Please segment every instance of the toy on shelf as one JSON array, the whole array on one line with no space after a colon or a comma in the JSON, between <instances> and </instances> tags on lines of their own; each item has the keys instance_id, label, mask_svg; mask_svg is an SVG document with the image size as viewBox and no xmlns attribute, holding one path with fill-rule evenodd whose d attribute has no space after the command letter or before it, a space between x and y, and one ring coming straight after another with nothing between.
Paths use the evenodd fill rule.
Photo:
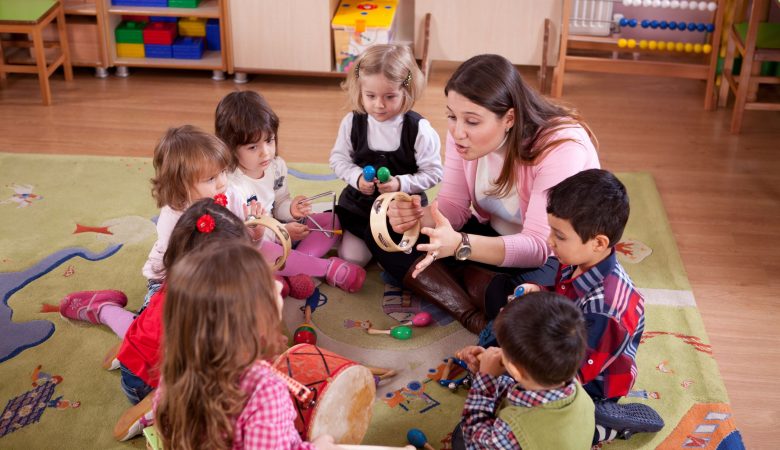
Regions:
<instances>
[{"instance_id":1,"label":"toy on shelf","mask_svg":"<svg viewBox=\"0 0 780 450\"><path fill-rule=\"evenodd\" d=\"M624 17L620 14L613 14L613 8L622 8L613 0L564 0L558 63L555 68L551 96L558 97L562 96L564 74L568 71L578 71L671 77L706 81L704 108L709 111L714 108L715 81L725 0L709 1L647 0L622 0L623 6L629 7L630 17ZM630 36L615 36L612 32L620 32L620 27L634 28L640 27L648 31L653 29L686 31L692 42L665 41L649 39L637 39ZM657 14L649 8L666 8L680 11L676 21L647 15ZM643 51L665 51L678 53L663 58L643 57ZM633 54L631 59L618 56L625 51ZM589 52L576 53L570 50Z\"/></svg>"},{"instance_id":2,"label":"toy on shelf","mask_svg":"<svg viewBox=\"0 0 780 450\"><path fill-rule=\"evenodd\" d=\"M332 20L333 38L336 66L336 72L347 72L360 54L370 45L391 43L395 32L395 14L397 7L397 0L378 0L364 1L358 0L354 2L341 2Z\"/></svg>"},{"instance_id":3,"label":"toy on shelf","mask_svg":"<svg viewBox=\"0 0 780 450\"><path fill-rule=\"evenodd\" d=\"M445 365L441 377L438 382L441 386L448 388L451 392L456 392L460 386L464 386L469 387L471 384L471 375L468 370L468 366L465 361L462 360L455 357L450 357L445 360ZM458 379L450 379L449 377L451 372L454 367L453 364L460 367L465 370L465 375Z\"/></svg>"},{"instance_id":4,"label":"toy on shelf","mask_svg":"<svg viewBox=\"0 0 780 450\"><path fill-rule=\"evenodd\" d=\"M417 448L422 448L428 450L435 450L428 442L427 437L422 430L415 428L410 428L407 433L407 438L408 442Z\"/></svg>"},{"instance_id":5,"label":"toy on shelf","mask_svg":"<svg viewBox=\"0 0 780 450\"><path fill-rule=\"evenodd\" d=\"M208 19L206 26L206 46L208 50L217 51L221 51L221 46L220 27L218 19Z\"/></svg>"},{"instance_id":6,"label":"toy on shelf","mask_svg":"<svg viewBox=\"0 0 780 450\"><path fill-rule=\"evenodd\" d=\"M206 37L206 19L202 18L192 18L181 18L178 22L178 32L180 36L201 37Z\"/></svg>"},{"instance_id":7,"label":"toy on shelf","mask_svg":"<svg viewBox=\"0 0 780 450\"><path fill-rule=\"evenodd\" d=\"M178 59L202 59L205 47L204 44L204 39L201 37L194 37L186 36L184 37L180 37L175 40L172 46L172 57Z\"/></svg>"}]
</instances>

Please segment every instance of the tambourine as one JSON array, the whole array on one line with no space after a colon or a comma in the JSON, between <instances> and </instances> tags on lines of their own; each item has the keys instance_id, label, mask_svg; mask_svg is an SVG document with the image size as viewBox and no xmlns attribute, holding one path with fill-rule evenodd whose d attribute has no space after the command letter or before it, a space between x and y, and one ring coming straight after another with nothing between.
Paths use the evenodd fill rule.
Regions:
<instances>
[{"instance_id":1,"label":"tambourine","mask_svg":"<svg viewBox=\"0 0 780 450\"><path fill-rule=\"evenodd\" d=\"M420 233L421 226L419 221L410 229L404 233L400 242L396 245L390 238L387 226L387 211L391 202L397 198L407 200L411 200L411 196L403 192L384 193L377 198L372 206L370 214L370 223L371 231L375 241L380 248L388 252L401 252L409 253L412 251Z\"/></svg>"},{"instance_id":2,"label":"tambourine","mask_svg":"<svg viewBox=\"0 0 780 450\"><path fill-rule=\"evenodd\" d=\"M273 264L272 269L275 271L283 269L287 258L292 248L292 240L284 225L275 219L269 216L262 216L258 217L250 216L245 222L246 227L255 228L258 224L269 229L275 234L283 248L283 255L279 256Z\"/></svg>"}]
</instances>

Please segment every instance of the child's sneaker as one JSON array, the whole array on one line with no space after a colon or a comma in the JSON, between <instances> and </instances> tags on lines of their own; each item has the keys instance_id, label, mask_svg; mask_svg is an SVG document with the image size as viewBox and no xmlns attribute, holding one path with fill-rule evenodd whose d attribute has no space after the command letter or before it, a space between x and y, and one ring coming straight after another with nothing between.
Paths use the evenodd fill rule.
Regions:
<instances>
[{"instance_id":1,"label":"child's sneaker","mask_svg":"<svg viewBox=\"0 0 780 450\"><path fill-rule=\"evenodd\" d=\"M290 288L289 291L289 295L296 299L304 300L308 298L313 294L315 287L314 283L310 276L303 274L286 277Z\"/></svg>"},{"instance_id":2,"label":"child's sneaker","mask_svg":"<svg viewBox=\"0 0 780 450\"><path fill-rule=\"evenodd\" d=\"M122 307L126 306L127 302L127 297L123 292L116 290L103 290L99 291L81 291L69 294L60 301L60 314L64 317L68 319L89 322L95 324L101 324L99 317L100 310L104 305L113 304Z\"/></svg>"},{"instance_id":3,"label":"child's sneaker","mask_svg":"<svg viewBox=\"0 0 780 450\"><path fill-rule=\"evenodd\" d=\"M359 291L362 287L365 280L366 274L365 270L359 266L348 262L337 257L331 257L326 273L326 282L330 285L341 289L347 292L352 293Z\"/></svg>"},{"instance_id":4,"label":"child's sneaker","mask_svg":"<svg viewBox=\"0 0 780 450\"><path fill-rule=\"evenodd\" d=\"M154 420L153 407L153 398L156 391L152 391L142 400L137 404L131 407L124 412L114 427L113 434L114 438L118 441L126 441L136 436L140 435L145 427L153 425Z\"/></svg>"},{"instance_id":5,"label":"child's sneaker","mask_svg":"<svg viewBox=\"0 0 780 450\"><path fill-rule=\"evenodd\" d=\"M286 278L280 275L274 275L274 280L279 281L282 285L281 297L284 299L285 298L289 295L290 291L290 285L288 282Z\"/></svg>"},{"instance_id":6,"label":"child's sneaker","mask_svg":"<svg viewBox=\"0 0 780 450\"><path fill-rule=\"evenodd\" d=\"M657 412L649 406L639 403L634 403L620 404L610 401L602 401L600 402L595 402L595 412L596 424L612 429L617 430L619 435L623 434L629 436L636 433L643 432L656 432L661 430L664 426L664 422Z\"/></svg>"}]
</instances>

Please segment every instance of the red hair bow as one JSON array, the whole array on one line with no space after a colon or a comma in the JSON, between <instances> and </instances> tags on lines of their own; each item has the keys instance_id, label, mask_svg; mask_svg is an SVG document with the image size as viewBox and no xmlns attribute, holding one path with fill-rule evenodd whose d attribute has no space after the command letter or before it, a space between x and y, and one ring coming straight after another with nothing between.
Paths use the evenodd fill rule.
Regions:
<instances>
[{"instance_id":1,"label":"red hair bow","mask_svg":"<svg viewBox=\"0 0 780 450\"><path fill-rule=\"evenodd\" d=\"M207 214L203 214L198 220L196 226L199 232L204 233L208 233L212 232L215 228L215 221L211 215Z\"/></svg>"},{"instance_id":2,"label":"red hair bow","mask_svg":"<svg viewBox=\"0 0 780 450\"><path fill-rule=\"evenodd\" d=\"M214 199L215 203L223 207L227 207L228 202L227 198L225 194L218 194L214 196Z\"/></svg>"}]
</instances>

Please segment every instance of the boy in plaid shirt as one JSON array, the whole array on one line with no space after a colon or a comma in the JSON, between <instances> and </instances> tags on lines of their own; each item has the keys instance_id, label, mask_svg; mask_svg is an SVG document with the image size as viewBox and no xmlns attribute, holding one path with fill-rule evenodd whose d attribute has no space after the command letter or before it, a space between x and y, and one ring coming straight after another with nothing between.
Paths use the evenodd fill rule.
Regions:
<instances>
[{"instance_id":1,"label":"boy in plaid shirt","mask_svg":"<svg viewBox=\"0 0 780 450\"><path fill-rule=\"evenodd\" d=\"M457 357L465 361L473 373L473 383L464 407L463 420L453 433L452 442L453 450L466 449L533 449L538 448L581 449L590 447L594 426L593 402L576 379L577 370L585 354L586 340L585 322L579 309L564 297L554 293L542 292L528 295L521 300L511 303L500 312L495 322L495 329L501 348L466 347L457 353Z\"/></svg>"},{"instance_id":2,"label":"boy in plaid shirt","mask_svg":"<svg viewBox=\"0 0 780 450\"><path fill-rule=\"evenodd\" d=\"M547 210L551 231L547 242L561 263L555 285L549 289L570 299L583 312L587 326L587 351L577 377L596 405L597 432L593 443L618 437L625 438L636 432L654 432L663 428L663 421L649 406L638 404L618 405L617 401L628 394L637 377L636 354L644 327L644 300L617 259L614 247L621 237L629 216L629 199L624 185L610 172L599 169L590 169L571 176L549 190ZM534 292L544 288L534 284L521 284L525 293Z\"/></svg>"}]
</instances>

